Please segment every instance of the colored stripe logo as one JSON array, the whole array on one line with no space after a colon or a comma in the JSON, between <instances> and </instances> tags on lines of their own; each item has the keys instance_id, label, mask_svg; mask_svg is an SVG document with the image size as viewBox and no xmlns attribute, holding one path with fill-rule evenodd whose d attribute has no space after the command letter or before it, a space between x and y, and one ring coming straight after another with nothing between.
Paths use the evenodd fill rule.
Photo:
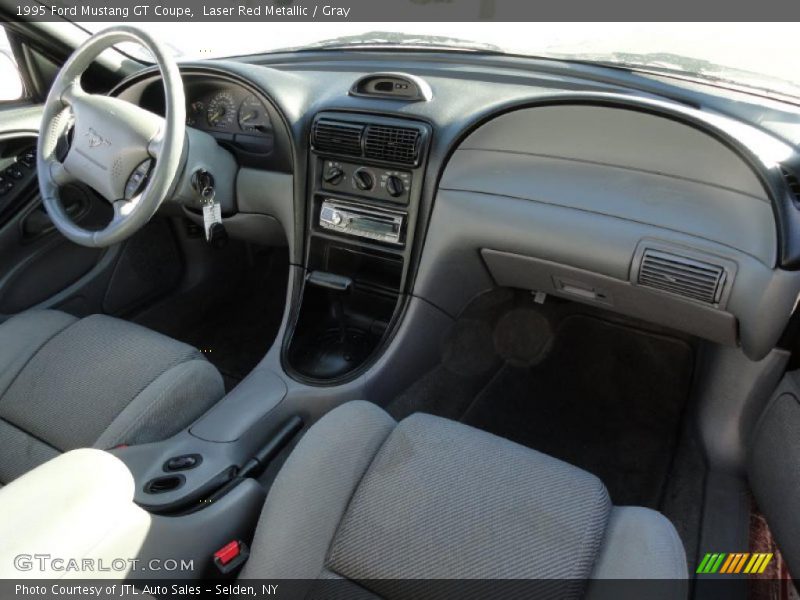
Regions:
<instances>
[{"instance_id":1,"label":"colored stripe logo","mask_svg":"<svg viewBox=\"0 0 800 600\"><path fill-rule=\"evenodd\" d=\"M741 573L748 574L759 574L763 573L773 558L773 553L707 553L697 568L696 573L701 574L737 574Z\"/></svg>"}]
</instances>

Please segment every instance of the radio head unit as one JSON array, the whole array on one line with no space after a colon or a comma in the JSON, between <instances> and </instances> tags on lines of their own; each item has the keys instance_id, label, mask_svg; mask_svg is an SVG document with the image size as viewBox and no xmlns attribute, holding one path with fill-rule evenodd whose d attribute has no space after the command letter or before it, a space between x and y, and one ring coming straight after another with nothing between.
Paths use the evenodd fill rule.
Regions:
<instances>
[{"instance_id":1,"label":"radio head unit","mask_svg":"<svg viewBox=\"0 0 800 600\"><path fill-rule=\"evenodd\" d=\"M365 238L396 245L402 245L403 228L405 220L405 213L383 209L351 204L334 199L327 198L322 202L320 213L319 224L322 228L353 236Z\"/></svg>"}]
</instances>

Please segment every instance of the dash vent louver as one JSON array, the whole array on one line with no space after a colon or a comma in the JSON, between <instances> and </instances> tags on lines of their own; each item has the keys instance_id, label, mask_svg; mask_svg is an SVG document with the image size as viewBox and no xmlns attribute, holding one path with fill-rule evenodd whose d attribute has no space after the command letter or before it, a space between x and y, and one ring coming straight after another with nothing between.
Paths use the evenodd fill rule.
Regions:
<instances>
[{"instance_id":1,"label":"dash vent louver","mask_svg":"<svg viewBox=\"0 0 800 600\"><path fill-rule=\"evenodd\" d=\"M409 165L417 165L419 158L419 149L420 131L414 128L398 127L378 125L368 125L365 136L365 157L378 160Z\"/></svg>"},{"instance_id":2,"label":"dash vent louver","mask_svg":"<svg viewBox=\"0 0 800 600\"><path fill-rule=\"evenodd\" d=\"M312 135L312 143L316 150L354 156L362 156L362 139L365 126L361 124L325 119L321 119L315 123Z\"/></svg>"},{"instance_id":3,"label":"dash vent louver","mask_svg":"<svg viewBox=\"0 0 800 600\"><path fill-rule=\"evenodd\" d=\"M637 281L640 285L665 291L694 300L710 304L716 304L720 302L725 283L726 271L722 266L667 252L648 248L643 253Z\"/></svg>"}]
</instances>

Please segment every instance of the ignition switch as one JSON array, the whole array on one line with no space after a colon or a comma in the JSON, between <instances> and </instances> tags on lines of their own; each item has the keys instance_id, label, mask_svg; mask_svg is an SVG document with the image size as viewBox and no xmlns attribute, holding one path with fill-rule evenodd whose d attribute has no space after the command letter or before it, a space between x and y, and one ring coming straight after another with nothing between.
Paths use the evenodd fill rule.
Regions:
<instances>
[{"instance_id":1,"label":"ignition switch","mask_svg":"<svg viewBox=\"0 0 800 600\"><path fill-rule=\"evenodd\" d=\"M192 187L199 196L202 197L205 190L215 188L215 183L213 175L208 171L204 169L198 169L193 174L191 180Z\"/></svg>"}]
</instances>

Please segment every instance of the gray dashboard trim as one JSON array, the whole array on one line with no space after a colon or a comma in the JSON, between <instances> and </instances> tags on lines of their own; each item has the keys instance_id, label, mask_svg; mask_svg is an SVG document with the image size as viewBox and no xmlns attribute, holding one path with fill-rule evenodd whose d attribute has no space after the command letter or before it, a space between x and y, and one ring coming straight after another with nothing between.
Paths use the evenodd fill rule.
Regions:
<instances>
[{"instance_id":1,"label":"gray dashboard trim","mask_svg":"<svg viewBox=\"0 0 800 600\"><path fill-rule=\"evenodd\" d=\"M699 181L712 185L728 187L769 203L769 198L760 180L736 152L716 139L696 128L666 117L620 107L563 103L504 113L476 130L462 142L457 151L460 155L464 150L492 150L508 153L534 154L600 163ZM770 142L770 149L761 151L781 155ZM765 145L760 138L758 144Z\"/></svg>"},{"instance_id":2,"label":"gray dashboard trim","mask_svg":"<svg viewBox=\"0 0 800 600\"><path fill-rule=\"evenodd\" d=\"M446 166L440 173L440 179L444 179L450 161L460 149L469 148L468 140L485 126L506 116L548 107L587 107L619 109L623 112L637 113L680 124L697 132L738 156L740 163L757 181L762 192L754 195L765 198L770 202L775 221L776 239L776 263L784 268L796 269L800 260L800 213L794 204L780 168L781 162L792 159L796 154L790 145L754 126L717 113L649 96L597 91L567 91L555 92L549 90L543 96L522 100L510 100L499 107L488 107L477 119L461 130L451 147L445 160ZM755 191L757 187L749 186L750 191ZM685 175L680 178L694 179Z\"/></svg>"},{"instance_id":3,"label":"gray dashboard trim","mask_svg":"<svg viewBox=\"0 0 800 600\"><path fill-rule=\"evenodd\" d=\"M739 334L732 339L727 325L712 333L696 319L684 319L676 328L711 339L739 343L751 360L765 356L777 342L793 310L800 286L797 273L775 269L779 256L777 188L770 187L769 174L776 175L780 161L794 152L786 144L744 123L664 101L613 94L583 94L565 93L494 113L460 135L440 178L413 292L456 316L472 297L498 284L479 257L483 248L511 253L627 282L635 252L642 239L651 238L719 256L737 265L737 275L726 308L735 319ZM636 312L646 319L653 292L633 285L631 293L640 297ZM658 160L643 155L651 143L657 147ZM706 309L690 303L686 309L700 315ZM642 194L657 181L658 193ZM590 114L602 124L587 126ZM521 287L526 287L524 273L517 273ZM658 148L658 139L668 139L672 142ZM595 162L612 163L622 169L599 165ZM501 280L509 284L516 279L505 275ZM657 310L649 318L661 323ZM705 202L689 202L696 196Z\"/></svg>"},{"instance_id":4,"label":"gray dashboard trim","mask_svg":"<svg viewBox=\"0 0 800 600\"><path fill-rule=\"evenodd\" d=\"M689 177L684 174L666 174L661 171L638 166L623 165L596 159L592 160L589 159L521 151L459 147L457 152L464 153L470 152L489 153L496 153L504 155L519 155L536 159L546 159L570 161L575 163L637 172L655 176L664 176L673 179L701 185L708 185L720 189L744 195L763 202L769 205L770 199L763 193L763 188L758 194L750 194L745 191L737 189L721 182L713 183L700 179Z\"/></svg>"},{"instance_id":5,"label":"gray dashboard trim","mask_svg":"<svg viewBox=\"0 0 800 600\"><path fill-rule=\"evenodd\" d=\"M459 149L450 162L440 184L440 190L468 191L528 200L618 218L688 234L730 247L748 254L770 267L775 266L777 245L773 212L767 201L712 185L666 175L652 174L629 168L584 163L569 159L505 153L500 151L466 150Z\"/></svg>"},{"instance_id":6,"label":"gray dashboard trim","mask_svg":"<svg viewBox=\"0 0 800 600\"><path fill-rule=\"evenodd\" d=\"M629 282L564 265L531 257L488 249L481 249L481 255L492 277L498 285L544 292L572 300L595 305L636 318L680 330L690 329L698 336L726 345L735 345L737 337L736 319L730 313L636 286ZM573 295L557 284L564 281L572 283L572 288L602 292L602 299L590 300L587 295Z\"/></svg>"},{"instance_id":7,"label":"gray dashboard trim","mask_svg":"<svg viewBox=\"0 0 800 600\"><path fill-rule=\"evenodd\" d=\"M490 249L557 265L559 269L576 269L587 274L596 285L612 286L603 277L625 287L625 309L619 311L666 324L683 331L727 344L740 344L744 352L753 360L761 359L775 346L793 309L800 290L798 273L772 269L745 253L689 235L654 226L554 205L470 192L441 190L437 198L414 292L451 315L458 315L472 298L500 284L533 289L531 281L550 281L554 275L575 276L558 271L525 273L534 263L518 263L514 277L504 266L503 277L496 280L481 257L481 250ZM716 309L669 298L663 294L629 284L630 269L637 248L643 239L655 239L668 246L683 247L736 262L737 274L726 305L729 318L708 320L708 313ZM686 318L665 323L662 314L676 305ZM711 332L708 328L713 321L719 324Z\"/></svg>"}]
</instances>

